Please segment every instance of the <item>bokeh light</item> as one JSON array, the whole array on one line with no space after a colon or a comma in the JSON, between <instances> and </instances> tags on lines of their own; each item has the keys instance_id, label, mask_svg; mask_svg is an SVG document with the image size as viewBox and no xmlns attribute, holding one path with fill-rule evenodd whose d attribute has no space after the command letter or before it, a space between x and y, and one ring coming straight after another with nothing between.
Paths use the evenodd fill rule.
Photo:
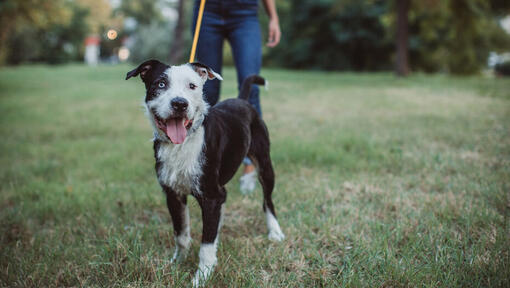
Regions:
<instances>
[{"instance_id":1,"label":"bokeh light","mask_svg":"<svg viewBox=\"0 0 510 288\"><path fill-rule=\"evenodd\" d=\"M118 35L116 30L112 29L110 29L107 33L107 38L110 40L114 40L117 38L117 34Z\"/></svg>"},{"instance_id":2,"label":"bokeh light","mask_svg":"<svg viewBox=\"0 0 510 288\"><path fill-rule=\"evenodd\" d=\"M120 61L126 61L129 57L130 53L129 49L125 47L121 47L118 52L118 57Z\"/></svg>"}]
</instances>

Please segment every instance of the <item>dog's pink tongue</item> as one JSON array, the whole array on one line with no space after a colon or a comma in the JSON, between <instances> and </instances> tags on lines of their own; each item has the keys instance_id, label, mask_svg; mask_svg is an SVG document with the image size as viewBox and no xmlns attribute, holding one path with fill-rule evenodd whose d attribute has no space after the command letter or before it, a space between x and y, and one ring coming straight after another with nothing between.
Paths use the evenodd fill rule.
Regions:
<instances>
[{"instance_id":1,"label":"dog's pink tongue","mask_svg":"<svg viewBox=\"0 0 510 288\"><path fill-rule=\"evenodd\" d=\"M167 135L171 140L174 144L179 144L183 143L187 135L187 132L182 118L175 118L167 120L166 125L166 133Z\"/></svg>"}]
</instances>

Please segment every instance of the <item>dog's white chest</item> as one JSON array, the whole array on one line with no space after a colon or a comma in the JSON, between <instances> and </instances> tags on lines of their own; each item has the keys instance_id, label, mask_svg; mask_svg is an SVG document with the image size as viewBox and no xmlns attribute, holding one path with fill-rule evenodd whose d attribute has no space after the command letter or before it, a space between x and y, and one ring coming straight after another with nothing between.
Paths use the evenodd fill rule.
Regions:
<instances>
[{"instance_id":1,"label":"dog's white chest","mask_svg":"<svg viewBox=\"0 0 510 288\"><path fill-rule=\"evenodd\" d=\"M173 189L176 193L181 194L200 193L199 184L199 180L202 174L203 149L204 139L204 130L201 126L199 129L187 137L184 143L177 145L169 143L162 143L158 150L157 157L162 164L158 172L159 181Z\"/></svg>"}]
</instances>

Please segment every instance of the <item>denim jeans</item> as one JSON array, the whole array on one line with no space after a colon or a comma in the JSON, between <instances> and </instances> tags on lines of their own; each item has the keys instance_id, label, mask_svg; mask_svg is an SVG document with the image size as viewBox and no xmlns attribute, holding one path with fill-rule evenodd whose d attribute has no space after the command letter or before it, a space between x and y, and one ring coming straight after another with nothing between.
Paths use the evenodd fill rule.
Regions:
<instances>
[{"instance_id":1,"label":"denim jeans","mask_svg":"<svg viewBox=\"0 0 510 288\"><path fill-rule=\"evenodd\" d=\"M236 67L237 75L238 89L240 89L243 80L248 76L252 74L259 74L261 65L262 52L261 33L257 14L258 8L258 0L207 0L205 6L197 47L196 56L196 60L201 62L221 74L223 58L223 43L226 38L229 41ZM205 100L212 106L218 102L220 89L220 81L216 79L206 82L204 89ZM249 101L261 116L261 111L259 97L259 88L254 84L249 97ZM195 2L192 32L194 32L200 1Z\"/></svg>"}]
</instances>

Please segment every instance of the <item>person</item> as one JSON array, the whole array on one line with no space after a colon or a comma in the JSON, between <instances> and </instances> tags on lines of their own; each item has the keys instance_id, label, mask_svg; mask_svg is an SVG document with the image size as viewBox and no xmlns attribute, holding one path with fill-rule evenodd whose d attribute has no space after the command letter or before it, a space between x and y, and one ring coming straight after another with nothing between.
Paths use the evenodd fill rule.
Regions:
<instances>
[{"instance_id":1,"label":"person","mask_svg":"<svg viewBox=\"0 0 510 288\"><path fill-rule=\"evenodd\" d=\"M260 27L258 19L258 0L206 0L196 52L196 59L221 74L223 59L223 44L225 39L229 41L237 73L238 90L246 77L253 74L259 74L262 60L262 43ZM281 36L279 21L274 0L263 0L265 10L269 18L267 46L272 48L279 44ZM255 188L257 178L255 168L249 159L245 157L243 175L240 179L240 189L243 194L251 193ZM219 102L220 82L217 78L206 82L204 89L205 100L212 106ZM253 84L249 100L261 117L262 116L259 97L259 88ZM201 0L195 0L192 32L195 27Z\"/></svg>"}]
</instances>

